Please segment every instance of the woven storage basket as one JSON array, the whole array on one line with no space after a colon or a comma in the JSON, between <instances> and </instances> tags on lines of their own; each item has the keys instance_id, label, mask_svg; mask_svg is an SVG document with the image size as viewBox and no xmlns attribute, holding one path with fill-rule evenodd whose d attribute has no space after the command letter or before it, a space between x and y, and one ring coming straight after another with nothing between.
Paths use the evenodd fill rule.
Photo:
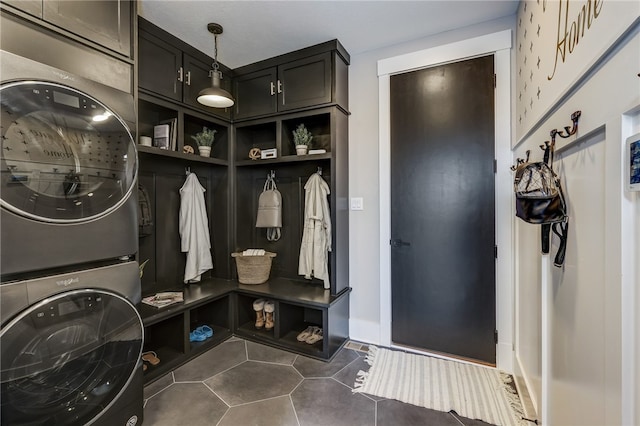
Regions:
<instances>
[{"instance_id":1,"label":"woven storage basket","mask_svg":"<svg viewBox=\"0 0 640 426\"><path fill-rule=\"evenodd\" d=\"M238 281L243 284L262 284L268 280L271 268L272 260L276 255L276 253L268 252L261 256L243 256L241 252L237 252L230 255L235 258L236 262L238 277Z\"/></svg>"}]
</instances>

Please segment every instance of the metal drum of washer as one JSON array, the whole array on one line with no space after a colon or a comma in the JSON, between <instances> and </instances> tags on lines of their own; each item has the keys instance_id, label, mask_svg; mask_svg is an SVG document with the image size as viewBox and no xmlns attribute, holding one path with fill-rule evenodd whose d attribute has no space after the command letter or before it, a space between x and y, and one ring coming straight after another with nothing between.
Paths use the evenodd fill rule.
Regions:
<instances>
[{"instance_id":1,"label":"metal drum of washer","mask_svg":"<svg viewBox=\"0 0 640 426\"><path fill-rule=\"evenodd\" d=\"M1 122L0 177L0 222L2 227L0 252L3 281L7 278L30 272L117 258L135 253L137 249L136 200L133 194L138 167L135 143L127 123L136 122L132 95L104 85L73 76L52 68L6 52L1 52L2 82L0 89Z\"/></svg>"}]
</instances>

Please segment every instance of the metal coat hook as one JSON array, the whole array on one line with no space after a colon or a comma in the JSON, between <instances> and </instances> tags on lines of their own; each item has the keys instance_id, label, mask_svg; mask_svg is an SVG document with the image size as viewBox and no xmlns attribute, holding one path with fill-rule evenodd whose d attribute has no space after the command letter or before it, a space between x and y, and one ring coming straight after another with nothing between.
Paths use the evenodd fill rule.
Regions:
<instances>
[{"instance_id":1,"label":"metal coat hook","mask_svg":"<svg viewBox=\"0 0 640 426\"><path fill-rule=\"evenodd\" d=\"M578 128L578 122L581 115L581 111L577 110L571 115L572 125L571 127L565 126L563 131L558 131L557 129L553 129L550 133L552 138L552 141L555 142L555 134L563 138L567 138L573 135L577 132Z\"/></svg>"},{"instance_id":2,"label":"metal coat hook","mask_svg":"<svg viewBox=\"0 0 640 426\"><path fill-rule=\"evenodd\" d=\"M187 175L188 176L191 172L190 167L185 167L185 175Z\"/></svg>"},{"instance_id":3,"label":"metal coat hook","mask_svg":"<svg viewBox=\"0 0 640 426\"><path fill-rule=\"evenodd\" d=\"M276 171L272 170L267 174L267 178L275 179L275 172Z\"/></svg>"},{"instance_id":4,"label":"metal coat hook","mask_svg":"<svg viewBox=\"0 0 640 426\"><path fill-rule=\"evenodd\" d=\"M321 177L322 175L322 167L317 167L317 175L318 173Z\"/></svg>"},{"instance_id":5,"label":"metal coat hook","mask_svg":"<svg viewBox=\"0 0 640 426\"><path fill-rule=\"evenodd\" d=\"M519 158L516 159L517 163L516 165L513 165L509 168L513 171L517 170L518 166L519 166L522 164L529 162L530 152L530 150L527 150L526 153L526 157L525 159Z\"/></svg>"}]
</instances>

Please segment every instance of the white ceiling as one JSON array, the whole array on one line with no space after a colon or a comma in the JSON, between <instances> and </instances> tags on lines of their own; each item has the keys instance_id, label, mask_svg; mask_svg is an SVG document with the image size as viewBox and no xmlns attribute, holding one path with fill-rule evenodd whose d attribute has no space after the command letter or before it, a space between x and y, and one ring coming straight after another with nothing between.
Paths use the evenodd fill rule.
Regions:
<instances>
[{"instance_id":1,"label":"white ceiling","mask_svg":"<svg viewBox=\"0 0 640 426\"><path fill-rule=\"evenodd\" d=\"M232 69L295 50L337 38L352 56L368 51L506 16L515 15L519 0L380 1L249 1L138 0L138 12L141 16L209 55L213 56L213 35L207 31L207 23L216 22L223 26L224 32L218 38L218 60Z\"/></svg>"}]
</instances>

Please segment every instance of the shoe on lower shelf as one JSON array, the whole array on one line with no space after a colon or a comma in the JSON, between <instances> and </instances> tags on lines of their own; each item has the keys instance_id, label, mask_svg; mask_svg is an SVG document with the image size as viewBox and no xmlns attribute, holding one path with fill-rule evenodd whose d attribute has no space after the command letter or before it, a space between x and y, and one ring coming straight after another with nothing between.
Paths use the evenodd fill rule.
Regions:
<instances>
[{"instance_id":1,"label":"shoe on lower shelf","mask_svg":"<svg viewBox=\"0 0 640 426\"><path fill-rule=\"evenodd\" d=\"M314 344L322 340L323 338L323 332L322 328L318 327L314 327L312 334L305 339L305 343L310 344Z\"/></svg>"},{"instance_id":2,"label":"shoe on lower shelf","mask_svg":"<svg viewBox=\"0 0 640 426\"><path fill-rule=\"evenodd\" d=\"M206 325L204 325L196 328L195 331L199 331L201 333L205 335L205 338L209 338L213 336L214 333L212 328Z\"/></svg>"},{"instance_id":3,"label":"shoe on lower shelf","mask_svg":"<svg viewBox=\"0 0 640 426\"><path fill-rule=\"evenodd\" d=\"M141 357L144 362L147 362L153 366L160 364L160 360L155 352L151 351L147 351L142 353Z\"/></svg>"},{"instance_id":4,"label":"shoe on lower shelf","mask_svg":"<svg viewBox=\"0 0 640 426\"><path fill-rule=\"evenodd\" d=\"M313 332L316 327L312 326L308 326L304 331L300 332L297 336L297 340L300 342L304 342Z\"/></svg>"},{"instance_id":5,"label":"shoe on lower shelf","mask_svg":"<svg viewBox=\"0 0 640 426\"><path fill-rule=\"evenodd\" d=\"M202 332L197 329L195 330L190 332L189 336L190 340L190 342L201 342L207 339L206 335Z\"/></svg>"}]
</instances>

